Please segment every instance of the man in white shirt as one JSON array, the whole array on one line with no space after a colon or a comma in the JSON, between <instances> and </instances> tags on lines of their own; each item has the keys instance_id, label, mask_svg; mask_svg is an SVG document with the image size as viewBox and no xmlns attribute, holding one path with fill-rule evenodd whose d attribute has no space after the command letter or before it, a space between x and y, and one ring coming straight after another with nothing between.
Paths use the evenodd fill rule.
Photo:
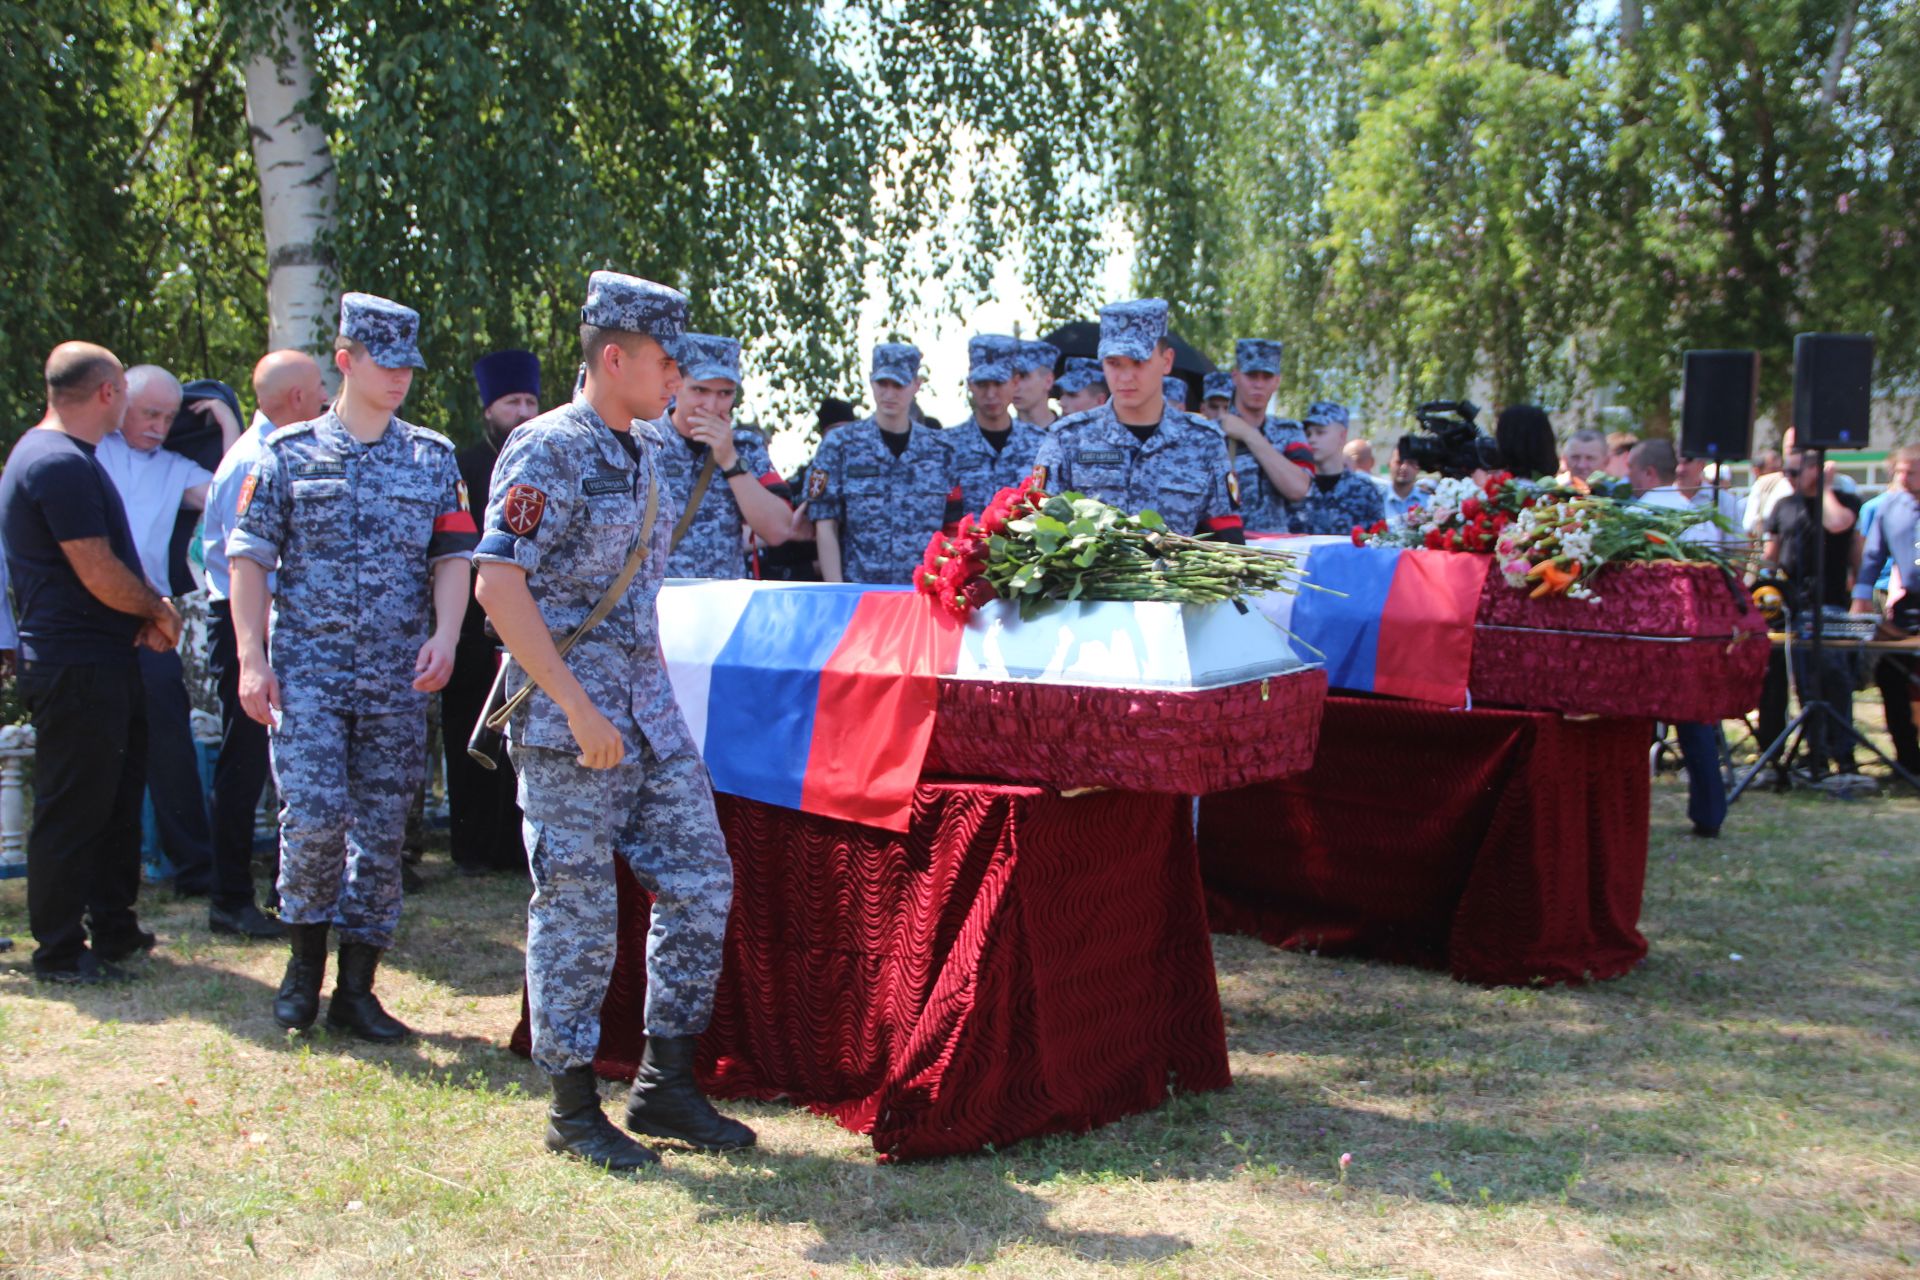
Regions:
<instances>
[{"instance_id":1,"label":"man in white shirt","mask_svg":"<svg viewBox=\"0 0 1920 1280\"><path fill-rule=\"evenodd\" d=\"M179 511L204 507L211 473L188 458L163 448L182 402L181 384L170 372L152 364L127 369L128 409L121 429L103 437L95 455L121 498L144 574L152 588L163 597L170 595L169 548ZM148 794L153 806L160 845L174 869L174 888L181 896L202 897L211 893L213 875L211 833L191 727L191 702L185 686L182 662L176 650L156 651L142 647L137 653L146 695L148 727Z\"/></svg>"},{"instance_id":2,"label":"man in white shirt","mask_svg":"<svg viewBox=\"0 0 1920 1280\"><path fill-rule=\"evenodd\" d=\"M1721 770L1717 725L1698 723L1672 725L1689 780L1688 814L1695 836L1717 837L1728 810L1724 778ZM1628 456L1628 478L1633 487L1635 499L1644 505L1686 511L1696 504L1676 483L1679 462L1672 441L1655 438L1635 443ZM1680 536L1687 541L1721 541L1726 535L1709 523L1695 525ZM1693 473L1697 485L1699 472Z\"/></svg>"},{"instance_id":3,"label":"man in white shirt","mask_svg":"<svg viewBox=\"0 0 1920 1280\"><path fill-rule=\"evenodd\" d=\"M286 927L258 910L251 870L255 813L271 767L268 729L250 717L240 705L238 649L231 611L227 540L235 523L242 489L263 451L263 440L277 429L317 418L326 408L326 394L319 364L303 351L279 350L264 355L251 371L256 410L253 422L221 459L212 479L202 532L202 548L209 598L210 638L209 666L220 700L222 736L214 771L212 813L215 882L209 910L211 928L216 932L256 938L283 938ZM277 588L274 575L268 574L269 591Z\"/></svg>"},{"instance_id":4,"label":"man in white shirt","mask_svg":"<svg viewBox=\"0 0 1920 1280\"><path fill-rule=\"evenodd\" d=\"M1716 542L1724 547L1741 539L1745 500L1726 485L1708 483L1708 461L1702 458L1682 457L1677 461L1674 482L1675 491L1696 509L1716 511L1728 526L1724 529L1704 524L1690 530L1691 540Z\"/></svg>"}]
</instances>

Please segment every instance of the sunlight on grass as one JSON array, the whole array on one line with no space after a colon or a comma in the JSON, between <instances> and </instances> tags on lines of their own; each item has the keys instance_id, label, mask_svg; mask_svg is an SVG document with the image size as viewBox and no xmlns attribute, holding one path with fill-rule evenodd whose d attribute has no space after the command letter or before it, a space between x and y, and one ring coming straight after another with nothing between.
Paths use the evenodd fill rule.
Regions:
<instances>
[{"instance_id":1,"label":"sunlight on grass","mask_svg":"<svg viewBox=\"0 0 1920 1280\"><path fill-rule=\"evenodd\" d=\"M1757 794L1743 800L1719 842L1686 837L1682 783L1658 780L1644 924L1654 953L1635 975L1586 989L1479 990L1427 971L1281 953L1244 938L1214 940L1236 1084L1085 1135L1059 1135L962 1160L880 1168L864 1139L799 1109L751 1103L734 1108L762 1132L762 1148L725 1159L668 1152L663 1170L621 1181L540 1150L544 1089L534 1070L502 1048L517 1012L525 887L508 881L464 881L435 859L382 981L423 1039L398 1050L281 1036L267 1012L283 953L209 939L194 908L160 896L145 908L165 939L144 982L99 992L54 991L29 982L17 951L0 970L0 1274L31 1276L371 1275L596 1277L627 1273L856 1276L945 1273L1005 1276L1899 1276L1920 1274L1920 974L1912 956L1920 888L1920 800L1845 803ZM0 932L25 935L23 885L0 885Z\"/></svg>"}]
</instances>

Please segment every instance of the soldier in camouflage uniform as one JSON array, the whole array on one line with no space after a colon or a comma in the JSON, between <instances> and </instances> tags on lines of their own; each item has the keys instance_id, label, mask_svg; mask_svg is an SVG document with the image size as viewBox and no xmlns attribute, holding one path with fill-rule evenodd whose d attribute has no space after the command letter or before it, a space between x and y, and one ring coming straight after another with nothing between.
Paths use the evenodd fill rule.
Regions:
<instances>
[{"instance_id":1,"label":"soldier in camouflage uniform","mask_svg":"<svg viewBox=\"0 0 1920 1280\"><path fill-rule=\"evenodd\" d=\"M316 1018L330 926L340 929L338 969L327 1024L377 1042L404 1039L410 1031L385 1012L371 989L381 954L392 944L400 913L402 849L412 797L424 774L427 694L444 686L452 671L477 533L449 439L395 417L419 366L417 312L384 299L350 292L343 297L335 361L344 378L338 398L322 417L272 432L239 494L235 526L227 541L242 704L254 719L273 726L272 765L282 806L279 894L293 952L273 1008L280 1025L304 1032ZM271 665L266 651L271 606Z\"/></svg>"},{"instance_id":2,"label":"soldier in camouflage uniform","mask_svg":"<svg viewBox=\"0 0 1920 1280\"><path fill-rule=\"evenodd\" d=\"M656 606L676 514L653 447L631 425L657 418L680 382L671 352L684 331L687 299L674 290L632 276L595 271L581 315L588 373L579 397L518 427L500 455L478 552L478 598L516 662L509 692L531 681L538 687L508 725L534 882L528 922L527 981L533 1059L551 1078L547 1149L615 1169L633 1169L659 1158L612 1126L601 1108L592 1067L618 935L614 858L623 858L654 899L647 949L646 1047L624 1114L628 1129L714 1151L751 1145L753 1131L716 1113L693 1082L694 1044L710 1018L732 888L732 875L706 772L679 712L660 651ZM609 615L562 658L553 642L578 626L607 591L643 538L645 561Z\"/></svg>"},{"instance_id":3,"label":"soldier in camouflage uniform","mask_svg":"<svg viewBox=\"0 0 1920 1280\"><path fill-rule=\"evenodd\" d=\"M1240 339L1236 344L1230 405L1218 422L1225 434L1240 496L1243 519L1250 530L1281 532L1287 528L1287 500L1307 497L1313 462L1301 424L1269 415L1267 411L1280 374L1282 343L1267 339Z\"/></svg>"},{"instance_id":4,"label":"soldier in camouflage uniform","mask_svg":"<svg viewBox=\"0 0 1920 1280\"><path fill-rule=\"evenodd\" d=\"M1307 439L1316 466L1309 491L1305 498L1287 504L1289 532L1302 534L1347 535L1356 527L1368 527L1384 518L1384 500L1381 487L1362 473L1347 469L1344 450L1349 422L1348 410L1336 402L1321 400L1312 403L1305 419Z\"/></svg>"},{"instance_id":5,"label":"soldier in camouflage uniform","mask_svg":"<svg viewBox=\"0 0 1920 1280\"><path fill-rule=\"evenodd\" d=\"M1214 371L1204 375L1200 414L1209 421L1218 425L1226 413L1234 393L1233 381L1230 373L1223 371Z\"/></svg>"},{"instance_id":6,"label":"soldier in camouflage uniform","mask_svg":"<svg viewBox=\"0 0 1920 1280\"><path fill-rule=\"evenodd\" d=\"M1091 357L1068 357L1053 386L1053 394L1060 404L1062 417L1099 407L1108 400L1108 392L1100 362Z\"/></svg>"},{"instance_id":7,"label":"soldier in camouflage uniform","mask_svg":"<svg viewBox=\"0 0 1920 1280\"><path fill-rule=\"evenodd\" d=\"M1244 531L1232 495L1232 482L1221 432L1205 420L1178 410L1166 402L1161 385L1174 355L1166 341L1167 305L1158 299L1116 303L1102 309L1099 352L1112 399L1098 408L1063 418L1048 435L1039 452L1036 470L1050 492L1080 491L1131 513L1153 508L1175 532L1212 534L1219 541L1244 542Z\"/></svg>"},{"instance_id":8,"label":"soldier in camouflage uniform","mask_svg":"<svg viewBox=\"0 0 1920 1280\"><path fill-rule=\"evenodd\" d=\"M1055 369L1060 357L1059 349L1044 341L1020 340L1011 362L1012 376L1010 387L1014 416L1046 431L1058 417L1049 404L1055 378Z\"/></svg>"},{"instance_id":9,"label":"soldier in camouflage uniform","mask_svg":"<svg viewBox=\"0 0 1920 1280\"><path fill-rule=\"evenodd\" d=\"M676 523L710 458L713 464L700 505L667 563L667 577L734 579L745 577L743 528L748 528L769 546L782 544L790 537L792 512L786 482L773 468L759 432L732 422L739 389L740 344L730 338L688 333L674 347L682 381L670 413L655 424L663 443L658 456L665 494L670 493Z\"/></svg>"},{"instance_id":10,"label":"soldier in camouflage uniform","mask_svg":"<svg viewBox=\"0 0 1920 1280\"><path fill-rule=\"evenodd\" d=\"M1162 379L1162 396L1168 404L1183 413L1187 411L1189 388L1185 378L1177 376L1170 376Z\"/></svg>"},{"instance_id":11,"label":"soldier in camouflage uniform","mask_svg":"<svg viewBox=\"0 0 1920 1280\"><path fill-rule=\"evenodd\" d=\"M818 535L822 577L827 581L905 585L910 583L933 533L959 520L962 495L953 474L953 460L943 432L912 423L909 410L921 383L919 350L909 344L880 343L874 349L870 374L876 409L872 416L832 431L820 444L809 469L806 501Z\"/></svg>"},{"instance_id":12,"label":"soldier in camouflage uniform","mask_svg":"<svg viewBox=\"0 0 1920 1280\"><path fill-rule=\"evenodd\" d=\"M1018 484L1031 473L1038 449L1046 434L1040 427L1009 414L1010 393L1015 377L1011 360L1023 347L1018 339L1000 335L977 335L969 341L968 387L974 408L973 416L941 433L951 452L953 473L961 492L961 505L966 511L981 512L1000 489Z\"/></svg>"}]
</instances>

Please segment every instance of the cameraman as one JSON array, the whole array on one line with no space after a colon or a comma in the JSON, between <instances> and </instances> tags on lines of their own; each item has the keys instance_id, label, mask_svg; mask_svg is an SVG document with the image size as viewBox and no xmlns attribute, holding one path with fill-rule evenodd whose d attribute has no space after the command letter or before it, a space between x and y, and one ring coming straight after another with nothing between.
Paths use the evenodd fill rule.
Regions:
<instances>
[{"instance_id":1,"label":"cameraman","mask_svg":"<svg viewBox=\"0 0 1920 1280\"><path fill-rule=\"evenodd\" d=\"M1824 458L1820 452L1795 448L1788 454L1783 472L1792 489L1775 504L1765 523L1764 562L1778 567L1787 577L1786 596L1795 629L1816 607L1849 608L1858 539L1856 531L1860 502L1855 495L1829 487L1816 506ZM1820 671L1813 670L1810 655L1796 645L1793 651L1793 675L1803 700L1823 700L1850 724L1854 675L1853 654L1824 649ZM1815 776L1824 773L1830 761L1837 761L1840 772L1857 772L1850 740L1829 745L1825 720L1811 719L1806 737ZM1770 680L1760 706L1760 741L1769 745L1784 731L1786 720L1786 682ZM1816 565L1824 569L1823 593L1815 597Z\"/></svg>"},{"instance_id":2,"label":"cameraman","mask_svg":"<svg viewBox=\"0 0 1920 1280\"><path fill-rule=\"evenodd\" d=\"M1356 527L1366 528L1386 518L1381 487L1362 474L1348 469L1345 455L1349 418L1347 409L1338 403L1322 400L1313 403L1304 419L1306 439L1315 468L1310 487L1304 497L1286 502L1289 531L1296 534L1347 535Z\"/></svg>"}]
</instances>

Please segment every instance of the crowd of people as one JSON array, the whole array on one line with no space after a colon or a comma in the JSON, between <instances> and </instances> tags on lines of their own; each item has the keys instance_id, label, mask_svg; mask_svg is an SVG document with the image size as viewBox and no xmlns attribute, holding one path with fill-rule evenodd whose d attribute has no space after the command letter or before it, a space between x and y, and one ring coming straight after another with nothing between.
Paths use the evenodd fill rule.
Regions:
<instances>
[{"instance_id":1,"label":"crowd of people","mask_svg":"<svg viewBox=\"0 0 1920 1280\"><path fill-rule=\"evenodd\" d=\"M812 462L792 478L775 471L762 435L739 421L740 343L687 331L684 295L630 275L594 272L581 309L581 366L572 395L544 413L543 369L527 351L494 351L474 363L480 437L464 448L399 416L421 359L415 311L363 292L343 296L331 371L303 351L270 351L252 369L252 422L232 390L69 341L47 357L47 416L16 443L0 478L0 529L18 623L18 691L37 732L27 894L37 979L87 985L131 976L125 962L157 945L137 917L141 796L150 794L178 893L206 897L213 932L288 946L273 1017L295 1034L318 1022L330 948L338 945L327 1025L381 1043L411 1034L374 994L379 966L400 922L405 821L427 765L427 700L440 696L454 860L467 870L529 874L528 987L534 1061L551 1077L548 1148L623 1169L658 1159L603 1114L590 1070L616 937L613 858L624 858L655 898L647 958L646 1051L624 1115L627 1130L719 1151L752 1143L752 1131L715 1111L693 1085L692 1046L708 1020L733 884L707 778L659 659L655 598L668 576L907 583L932 535L1029 476L1225 541L1256 532L1331 534L1409 517L1429 500L1418 466L1395 445L1383 474L1341 403L1315 399L1295 421L1272 413L1282 362L1278 340L1239 339L1228 371L1177 378L1165 303L1138 299L1102 309L1097 355L1064 355L1048 343L983 333L968 342L969 418L942 428L920 413L921 351L900 341L873 348L866 415L842 400L822 404ZM1881 577L1912 581L1920 450L1898 453L1893 487L1868 511L1837 482L1813 508L1820 459L1791 443L1742 502L1668 442L1577 431L1561 442L1543 410L1521 404L1502 411L1494 435L1506 467L1668 506L1715 506L1726 519L1703 536L1764 538L1764 557L1804 591L1812 556L1828 556L1825 604L1871 610ZM209 805L197 776L174 597L204 585L222 730ZM275 883L264 910L252 879L253 816L271 770L281 805ZM1719 768L1710 726L1681 726L1679 743L1696 778L1695 830L1716 833L1726 809L1699 780ZM1888 659L1879 675L1901 764L1917 769L1910 664ZM508 699L509 759L490 769L460 749L498 695ZM1920 596L1906 596L1892 620L1920 630Z\"/></svg>"}]
</instances>

